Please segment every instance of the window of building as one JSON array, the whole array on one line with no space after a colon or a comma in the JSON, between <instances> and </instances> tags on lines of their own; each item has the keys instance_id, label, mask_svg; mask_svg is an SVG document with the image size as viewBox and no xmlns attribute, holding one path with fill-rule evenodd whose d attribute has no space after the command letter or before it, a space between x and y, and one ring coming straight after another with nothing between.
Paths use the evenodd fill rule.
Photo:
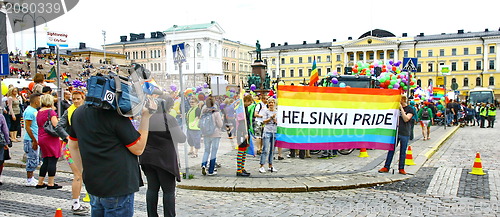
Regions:
<instances>
[{"instance_id":1,"label":"window of building","mask_svg":"<svg viewBox=\"0 0 500 217\"><path fill-rule=\"evenodd\" d=\"M232 71L236 71L236 63L232 63Z\"/></svg>"},{"instance_id":2,"label":"window of building","mask_svg":"<svg viewBox=\"0 0 500 217\"><path fill-rule=\"evenodd\" d=\"M191 46L188 44L186 44L185 47L185 55L186 57L190 57L190 53L192 52L190 52Z\"/></svg>"},{"instance_id":3,"label":"window of building","mask_svg":"<svg viewBox=\"0 0 500 217\"><path fill-rule=\"evenodd\" d=\"M389 55L389 59L394 59L394 52L390 52Z\"/></svg>"},{"instance_id":4,"label":"window of building","mask_svg":"<svg viewBox=\"0 0 500 217\"><path fill-rule=\"evenodd\" d=\"M244 65L240 64L239 65L238 71L242 71L243 70L243 66Z\"/></svg>"},{"instance_id":5,"label":"window of building","mask_svg":"<svg viewBox=\"0 0 500 217\"><path fill-rule=\"evenodd\" d=\"M451 84L456 83L456 78L452 78L451 80Z\"/></svg>"},{"instance_id":6,"label":"window of building","mask_svg":"<svg viewBox=\"0 0 500 217\"><path fill-rule=\"evenodd\" d=\"M299 57L298 60L299 63L302 63L302 57Z\"/></svg>"},{"instance_id":7,"label":"window of building","mask_svg":"<svg viewBox=\"0 0 500 217\"><path fill-rule=\"evenodd\" d=\"M383 53L379 53L379 59L383 60L384 58L384 53L382 52Z\"/></svg>"},{"instance_id":8,"label":"window of building","mask_svg":"<svg viewBox=\"0 0 500 217\"><path fill-rule=\"evenodd\" d=\"M188 70L189 70L189 63L184 63L186 64L185 69Z\"/></svg>"},{"instance_id":9,"label":"window of building","mask_svg":"<svg viewBox=\"0 0 500 217\"><path fill-rule=\"evenodd\" d=\"M201 43L198 43L196 47L197 51L196 51L198 56L201 56L202 54L202 47Z\"/></svg>"},{"instance_id":10,"label":"window of building","mask_svg":"<svg viewBox=\"0 0 500 217\"><path fill-rule=\"evenodd\" d=\"M481 70L482 68L482 61L476 61L476 70Z\"/></svg>"},{"instance_id":11,"label":"window of building","mask_svg":"<svg viewBox=\"0 0 500 217\"><path fill-rule=\"evenodd\" d=\"M272 65L276 65L276 59L274 58L272 58Z\"/></svg>"},{"instance_id":12,"label":"window of building","mask_svg":"<svg viewBox=\"0 0 500 217\"><path fill-rule=\"evenodd\" d=\"M281 58L281 64L285 64L285 58Z\"/></svg>"},{"instance_id":13,"label":"window of building","mask_svg":"<svg viewBox=\"0 0 500 217\"><path fill-rule=\"evenodd\" d=\"M327 74L331 72L331 68L329 67L327 67L326 70L327 70Z\"/></svg>"},{"instance_id":14,"label":"window of building","mask_svg":"<svg viewBox=\"0 0 500 217\"><path fill-rule=\"evenodd\" d=\"M477 77L476 80L476 86L482 86L481 78L479 77Z\"/></svg>"},{"instance_id":15,"label":"window of building","mask_svg":"<svg viewBox=\"0 0 500 217\"><path fill-rule=\"evenodd\" d=\"M321 76L321 68L319 68L317 70L318 72L318 76Z\"/></svg>"},{"instance_id":16,"label":"window of building","mask_svg":"<svg viewBox=\"0 0 500 217\"><path fill-rule=\"evenodd\" d=\"M337 72L340 73L341 73L341 67L337 67Z\"/></svg>"},{"instance_id":17,"label":"window of building","mask_svg":"<svg viewBox=\"0 0 500 217\"><path fill-rule=\"evenodd\" d=\"M428 86L433 86L433 81L434 80L430 79L428 81Z\"/></svg>"},{"instance_id":18,"label":"window of building","mask_svg":"<svg viewBox=\"0 0 500 217\"><path fill-rule=\"evenodd\" d=\"M364 56L363 53L359 53L361 54L357 54L359 55L358 58L360 60L364 60Z\"/></svg>"},{"instance_id":19,"label":"window of building","mask_svg":"<svg viewBox=\"0 0 500 217\"><path fill-rule=\"evenodd\" d=\"M457 50L458 49L454 48L452 50L452 56L456 56L457 54Z\"/></svg>"},{"instance_id":20,"label":"window of building","mask_svg":"<svg viewBox=\"0 0 500 217\"><path fill-rule=\"evenodd\" d=\"M318 56L317 58L317 62L321 62L321 56Z\"/></svg>"},{"instance_id":21,"label":"window of building","mask_svg":"<svg viewBox=\"0 0 500 217\"><path fill-rule=\"evenodd\" d=\"M285 76L285 70L282 70L281 73L282 74L281 77L284 78Z\"/></svg>"},{"instance_id":22,"label":"window of building","mask_svg":"<svg viewBox=\"0 0 500 217\"><path fill-rule=\"evenodd\" d=\"M294 75L294 70L292 69L290 69L290 77L292 77L293 79Z\"/></svg>"},{"instance_id":23,"label":"window of building","mask_svg":"<svg viewBox=\"0 0 500 217\"><path fill-rule=\"evenodd\" d=\"M236 75L233 75L232 78L233 84L236 84Z\"/></svg>"},{"instance_id":24,"label":"window of building","mask_svg":"<svg viewBox=\"0 0 500 217\"><path fill-rule=\"evenodd\" d=\"M303 69L298 69L299 77L303 77Z\"/></svg>"},{"instance_id":25,"label":"window of building","mask_svg":"<svg viewBox=\"0 0 500 217\"><path fill-rule=\"evenodd\" d=\"M294 58L292 57L290 57L290 64L293 64L294 62Z\"/></svg>"},{"instance_id":26,"label":"window of building","mask_svg":"<svg viewBox=\"0 0 500 217\"><path fill-rule=\"evenodd\" d=\"M236 58L236 51L234 50L231 51L231 56L232 58Z\"/></svg>"},{"instance_id":27,"label":"window of building","mask_svg":"<svg viewBox=\"0 0 500 217\"><path fill-rule=\"evenodd\" d=\"M326 62L331 62L331 57L332 56L328 55L326 57Z\"/></svg>"},{"instance_id":28,"label":"window of building","mask_svg":"<svg viewBox=\"0 0 500 217\"><path fill-rule=\"evenodd\" d=\"M495 69L495 60L489 60L489 69L491 70Z\"/></svg>"},{"instance_id":29,"label":"window of building","mask_svg":"<svg viewBox=\"0 0 500 217\"><path fill-rule=\"evenodd\" d=\"M422 70L421 71L422 65L420 64L421 63L417 64L417 72L421 72Z\"/></svg>"},{"instance_id":30,"label":"window of building","mask_svg":"<svg viewBox=\"0 0 500 217\"><path fill-rule=\"evenodd\" d=\"M464 62L463 69L465 71L469 70L469 62Z\"/></svg>"},{"instance_id":31,"label":"window of building","mask_svg":"<svg viewBox=\"0 0 500 217\"><path fill-rule=\"evenodd\" d=\"M312 63L312 57L308 57L308 63Z\"/></svg>"},{"instance_id":32,"label":"window of building","mask_svg":"<svg viewBox=\"0 0 500 217\"><path fill-rule=\"evenodd\" d=\"M336 61L341 61L341 56L342 55L338 54L336 56Z\"/></svg>"},{"instance_id":33,"label":"window of building","mask_svg":"<svg viewBox=\"0 0 500 217\"><path fill-rule=\"evenodd\" d=\"M212 55L212 43L209 43L209 57L213 56Z\"/></svg>"},{"instance_id":34,"label":"window of building","mask_svg":"<svg viewBox=\"0 0 500 217\"><path fill-rule=\"evenodd\" d=\"M154 68L154 64L152 63L150 64L151 68L150 67L151 71L155 71Z\"/></svg>"},{"instance_id":35,"label":"window of building","mask_svg":"<svg viewBox=\"0 0 500 217\"><path fill-rule=\"evenodd\" d=\"M440 56L445 56L445 52L444 49L440 49Z\"/></svg>"},{"instance_id":36,"label":"window of building","mask_svg":"<svg viewBox=\"0 0 500 217\"><path fill-rule=\"evenodd\" d=\"M433 72L433 63L429 63L428 66L428 72Z\"/></svg>"},{"instance_id":37,"label":"window of building","mask_svg":"<svg viewBox=\"0 0 500 217\"><path fill-rule=\"evenodd\" d=\"M482 52L481 53L482 49L481 47L476 47L476 54L481 54Z\"/></svg>"},{"instance_id":38,"label":"window of building","mask_svg":"<svg viewBox=\"0 0 500 217\"><path fill-rule=\"evenodd\" d=\"M464 48L464 55L469 55L469 48Z\"/></svg>"},{"instance_id":39,"label":"window of building","mask_svg":"<svg viewBox=\"0 0 500 217\"><path fill-rule=\"evenodd\" d=\"M272 77L275 78L276 78L276 71L274 68L272 71Z\"/></svg>"},{"instance_id":40,"label":"window of building","mask_svg":"<svg viewBox=\"0 0 500 217\"><path fill-rule=\"evenodd\" d=\"M217 51L218 47L217 44L214 44L214 57L217 57Z\"/></svg>"},{"instance_id":41,"label":"window of building","mask_svg":"<svg viewBox=\"0 0 500 217\"><path fill-rule=\"evenodd\" d=\"M422 83L420 79L417 80L417 84L420 88L421 87L421 83Z\"/></svg>"},{"instance_id":42,"label":"window of building","mask_svg":"<svg viewBox=\"0 0 500 217\"><path fill-rule=\"evenodd\" d=\"M312 68L311 70L309 67L308 71L308 75L310 78L311 74Z\"/></svg>"},{"instance_id":43,"label":"window of building","mask_svg":"<svg viewBox=\"0 0 500 217\"><path fill-rule=\"evenodd\" d=\"M371 60L375 59L374 58L374 53L370 52L369 55L368 59Z\"/></svg>"},{"instance_id":44,"label":"window of building","mask_svg":"<svg viewBox=\"0 0 500 217\"><path fill-rule=\"evenodd\" d=\"M490 78L489 76L489 86L494 86L495 85L494 78L492 75Z\"/></svg>"},{"instance_id":45,"label":"window of building","mask_svg":"<svg viewBox=\"0 0 500 217\"><path fill-rule=\"evenodd\" d=\"M349 54L349 60L352 61L354 60L354 54L350 53L352 54Z\"/></svg>"},{"instance_id":46,"label":"window of building","mask_svg":"<svg viewBox=\"0 0 500 217\"><path fill-rule=\"evenodd\" d=\"M408 58L409 52L405 50L403 56L404 54L404 58Z\"/></svg>"},{"instance_id":47,"label":"window of building","mask_svg":"<svg viewBox=\"0 0 500 217\"><path fill-rule=\"evenodd\" d=\"M495 46L489 46L489 53L491 54L495 53Z\"/></svg>"},{"instance_id":48,"label":"window of building","mask_svg":"<svg viewBox=\"0 0 500 217\"><path fill-rule=\"evenodd\" d=\"M463 85L464 87L468 87L469 86L468 82L469 84L468 78L464 78L463 81Z\"/></svg>"},{"instance_id":49,"label":"window of building","mask_svg":"<svg viewBox=\"0 0 500 217\"><path fill-rule=\"evenodd\" d=\"M417 52L417 58L421 57L421 51L419 49Z\"/></svg>"},{"instance_id":50,"label":"window of building","mask_svg":"<svg viewBox=\"0 0 500 217\"><path fill-rule=\"evenodd\" d=\"M452 71L456 71L457 69L457 63L456 62L452 62L451 65L451 69Z\"/></svg>"},{"instance_id":51,"label":"window of building","mask_svg":"<svg viewBox=\"0 0 500 217\"><path fill-rule=\"evenodd\" d=\"M432 50L428 50L428 57L432 57L433 55L433 51Z\"/></svg>"}]
</instances>

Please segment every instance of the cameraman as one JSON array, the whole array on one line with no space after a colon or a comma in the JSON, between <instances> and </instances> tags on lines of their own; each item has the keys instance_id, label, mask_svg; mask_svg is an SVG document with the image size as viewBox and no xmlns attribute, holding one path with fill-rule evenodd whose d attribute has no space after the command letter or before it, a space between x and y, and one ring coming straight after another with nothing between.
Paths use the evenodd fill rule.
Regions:
<instances>
[{"instance_id":1,"label":"cameraman","mask_svg":"<svg viewBox=\"0 0 500 217\"><path fill-rule=\"evenodd\" d=\"M149 105L143 108L140 125L136 131L129 118L120 115L114 110L99 109L86 105L78 107L70 118L71 126L69 133L70 140L69 145L74 162L83 174L83 180L91 199L91 208L92 216L133 216L134 210L134 194L143 184L140 174L139 165L137 157L143 153L148 139L149 121L151 115L148 109L155 110L157 104L148 98Z\"/></svg>"}]
</instances>

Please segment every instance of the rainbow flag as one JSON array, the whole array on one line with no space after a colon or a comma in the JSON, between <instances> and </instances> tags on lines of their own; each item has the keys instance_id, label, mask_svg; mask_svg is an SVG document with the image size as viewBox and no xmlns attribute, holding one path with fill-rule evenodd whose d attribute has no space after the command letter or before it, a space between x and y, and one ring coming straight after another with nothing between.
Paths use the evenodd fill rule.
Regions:
<instances>
[{"instance_id":1,"label":"rainbow flag","mask_svg":"<svg viewBox=\"0 0 500 217\"><path fill-rule=\"evenodd\" d=\"M368 148L386 150L393 150L396 139L401 95L399 90L385 89L350 88L328 87L294 86L281 86L278 90L278 122L276 147L311 150L324 150L358 148Z\"/></svg>"},{"instance_id":2,"label":"rainbow flag","mask_svg":"<svg viewBox=\"0 0 500 217\"><path fill-rule=\"evenodd\" d=\"M433 93L433 99L438 100L440 100L443 96L444 98L445 92L444 88L436 87L435 87L432 89Z\"/></svg>"},{"instance_id":3,"label":"rainbow flag","mask_svg":"<svg viewBox=\"0 0 500 217\"><path fill-rule=\"evenodd\" d=\"M312 67L310 79L309 84L309 86L314 86L315 84L319 79L318 72L316 64L316 60L314 56L313 66Z\"/></svg>"}]
</instances>

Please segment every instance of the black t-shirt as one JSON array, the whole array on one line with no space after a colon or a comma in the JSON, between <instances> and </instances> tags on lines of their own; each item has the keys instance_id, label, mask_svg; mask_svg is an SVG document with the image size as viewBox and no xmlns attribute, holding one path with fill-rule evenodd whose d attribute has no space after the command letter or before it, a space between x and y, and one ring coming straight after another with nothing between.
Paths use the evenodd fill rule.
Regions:
<instances>
[{"instance_id":1,"label":"black t-shirt","mask_svg":"<svg viewBox=\"0 0 500 217\"><path fill-rule=\"evenodd\" d=\"M398 135L405 136L410 136L411 125L411 121L405 122L403 119L402 115L400 114L399 120ZM409 114L413 114L414 117L415 115L413 111L409 106L404 106L403 109L407 115Z\"/></svg>"},{"instance_id":2,"label":"black t-shirt","mask_svg":"<svg viewBox=\"0 0 500 217\"><path fill-rule=\"evenodd\" d=\"M121 116L115 111L98 109L84 105L75 110L71 118L72 126L69 133L70 139L79 141L78 142L83 165L83 180L86 186L88 193L100 197L113 197L127 195L138 191L139 187L143 185L140 173L138 160L137 156L131 153L127 147L134 145L140 139L140 133L136 131L129 118Z\"/></svg>"}]
</instances>

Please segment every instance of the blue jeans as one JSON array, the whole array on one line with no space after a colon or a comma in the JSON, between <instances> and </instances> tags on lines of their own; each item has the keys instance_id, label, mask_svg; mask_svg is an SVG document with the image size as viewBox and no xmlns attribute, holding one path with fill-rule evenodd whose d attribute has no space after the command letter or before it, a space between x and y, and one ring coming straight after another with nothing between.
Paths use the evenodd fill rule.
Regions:
<instances>
[{"instance_id":1,"label":"blue jeans","mask_svg":"<svg viewBox=\"0 0 500 217\"><path fill-rule=\"evenodd\" d=\"M31 172L35 171L38 166L40 162L40 148L39 146L37 150L33 150L32 145L32 141L30 140L23 140L23 142L24 148L23 146L24 152L25 152L27 157L26 162L26 170L27 172Z\"/></svg>"},{"instance_id":2,"label":"blue jeans","mask_svg":"<svg viewBox=\"0 0 500 217\"><path fill-rule=\"evenodd\" d=\"M94 217L132 217L134 213L134 193L126 195L117 197L110 197L102 198L104 197L99 197L89 194L91 201L90 200L91 208L91 216Z\"/></svg>"},{"instance_id":3,"label":"blue jeans","mask_svg":"<svg viewBox=\"0 0 500 217\"><path fill-rule=\"evenodd\" d=\"M405 162L406 156L406 152L409 140L409 136L404 136L398 135L398 140L396 143L397 145L398 141L400 144L400 148L399 165L398 169L404 169ZM384 167L388 169L389 169L394 156L395 150L388 151L388 152L386 160ZM395 148L393 149L396 149L396 145Z\"/></svg>"},{"instance_id":4,"label":"blue jeans","mask_svg":"<svg viewBox=\"0 0 500 217\"><path fill-rule=\"evenodd\" d=\"M453 115L451 112L450 114L446 114L446 124L449 125L450 125L452 121L454 116Z\"/></svg>"},{"instance_id":5,"label":"blue jeans","mask_svg":"<svg viewBox=\"0 0 500 217\"><path fill-rule=\"evenodd\" d=\"M262 151L260 159L260 164L263 165L266 163L266 159L268 161L269 165L272 165L274 151L275 143L275 133L267 132L265 132L262 140L263 144Z\"/></svg>"},{"instance_id":6,"label":"blue jeans","mask_svg":"<svg viewBox=\"0 0 500 217\"><path fill-rule=\"evenodd\" d=\"M209 163L208 173L211 174L214 172L216 161L216 156L217 154L220 141L221 137L204 137L204 141L205 149L204 154L202 160L202 166L206 167L208 162L208 161L210 155L210 165Z\"/></svg>"}]
</instances>

